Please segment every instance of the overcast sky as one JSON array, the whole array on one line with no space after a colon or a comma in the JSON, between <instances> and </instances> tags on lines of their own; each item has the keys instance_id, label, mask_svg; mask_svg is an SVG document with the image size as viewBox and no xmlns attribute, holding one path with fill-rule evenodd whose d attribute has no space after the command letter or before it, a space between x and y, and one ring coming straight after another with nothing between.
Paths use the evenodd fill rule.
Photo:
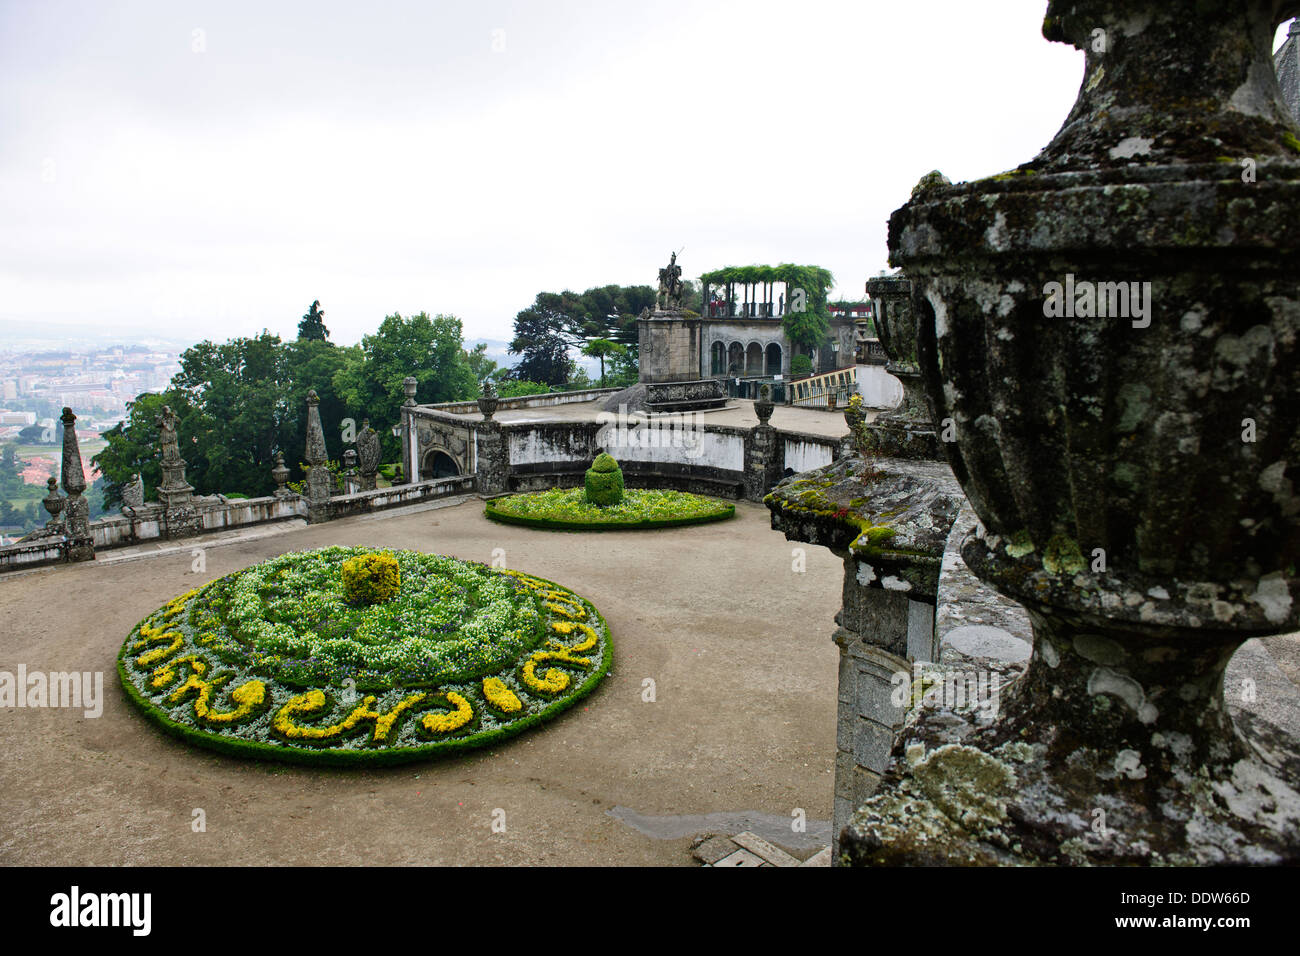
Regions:
<instances>
[{"instance_id":1,"label":"overcast sky","mask_svg":"<svg viewBox=\"0 0 1300 956\"><path fill-rule=\"evenodd\" d=\"M512 317L542 290L651 282L674 249L688 277L726 265L791 261L830 268L842 297L860 297L864 280L886 266L886 220L924 173L937 167L955 181L997 173L1029 159L1056 133L1078 91L1083 54L1040 37L1044 0L926 2L713 0L477 2L85 2L0 0L0 317L49 334L96 319L106 327L194 340L254 333L264 327L290 338L311 300L319 297L335 341L354 342L392 311L453 313L464 320L467 337L510 338Z\"/></svg>"}]
</instances>

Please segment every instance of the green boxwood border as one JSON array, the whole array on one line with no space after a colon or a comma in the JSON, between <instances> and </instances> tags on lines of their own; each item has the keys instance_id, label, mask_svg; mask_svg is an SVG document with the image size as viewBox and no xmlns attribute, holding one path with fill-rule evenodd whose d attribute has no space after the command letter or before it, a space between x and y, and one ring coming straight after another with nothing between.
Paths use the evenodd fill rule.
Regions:
<instances>
[{"instance_id":1,"label":"green boxwood border","mask_svg":"<svg viewBox=\"0 0 1300 956\"><path fill-rule=\"evenodd\" d=\"M678 518L648 519L640 521L618 522L565 521L561 519L516 515L496 509L492 498L485 502L485 517L501 523L552 530L575 531L614 531L643 530L694 525L729 519L735 515L735 505L724 501L725 509L716 514ZM509 495L513 497L527 492L519 492Z\"/></svg>"},{"instance_id":2,"label":"green boxwood border","mask_svg":"<svg viewBox=\"0 0 1300 956\"><path fill-rule=\"evenodd\" d=\"M566 586L527 571L521 573L579 596L599 620L603 634L603 651L600 663L573 692L551 703L542 710L521 718L506 726L460 738L452 738L415 747L360 749L308 749L285 744L276 745L209 733L173 720L139 692L130 678L126 661L130 637L124 642L117 656L119 682L127 699L136 705L150 722L167 734L188 743L226 755L304 765L354 767L378 767L434 759L499 743L556 716L590 694L609 670L613 657L612 634L602 614L591 601ZM141 624L154 615L155 611L143 618ZM130 633L138 632L139 624Z\"/></svg>"}]
</instances>

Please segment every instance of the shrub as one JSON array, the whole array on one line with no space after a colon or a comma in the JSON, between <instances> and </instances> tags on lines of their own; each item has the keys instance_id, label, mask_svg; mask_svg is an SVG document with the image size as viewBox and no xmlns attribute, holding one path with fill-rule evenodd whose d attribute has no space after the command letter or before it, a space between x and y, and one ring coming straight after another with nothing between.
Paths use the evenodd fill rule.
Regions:
<instances>
[{"instance_id":1,"label":"shrub","mask_svg":"<svg viewBox=\"0 0 1300 956\"><path fill-rule=\"evenodd\" d=\"M791 359L790 368L790 374L794 377L809 375L812 371L812 365L811 358L806 355L800 354L795 356Z\"/></svg>"},{"instance_id":2,"label":"shrub","mask_svg":"<svg viewBox=\"0 0 1300 956\"><path fill-rule=\"evenodd\" d=\"M343 563L341 574L345 598L352 605L371 605L384 602L396 594L400 586L400 570L396 558L386 553L372 553L348 559Z\"/></svg>"},{"instance_id":3,"label":"shrub","mask_svg":"<svg viewBox=\"0 0 1300 956\"><path fill-rule=\"evenodd\" d=\"M601 452L585 474L585 489L587 501L594 505L603 506L615 505L623 501L624 483L621 469L615 459L606 453Z\"/></svg>"}]
</instances>

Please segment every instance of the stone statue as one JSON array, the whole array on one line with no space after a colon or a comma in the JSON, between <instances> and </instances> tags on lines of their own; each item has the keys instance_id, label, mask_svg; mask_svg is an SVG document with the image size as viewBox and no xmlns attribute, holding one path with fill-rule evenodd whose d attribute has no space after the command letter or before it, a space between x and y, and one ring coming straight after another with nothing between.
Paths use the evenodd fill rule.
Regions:
<instances>
[{"instance_id":1,"label":"stone statue","mask_svg":"<svg viewBox=\"0 0 1300 956\"><path fill-rule=\"evenodd\" d=\"M159 427L159 438L162 449L163 460L167 462L175 462L180 460L178 445L177 416L166 404L157 419L157 423Z\"/></svg>"},{"instance_id":2,"label":"stone statue","mask_svg":"<svg viewBox=\"0 0 1300 956\"><path fill-rule=\"evenodd\" d=\"M680 308L682 291L681 275L682 271L681 267L676 264L676 252L671 254L669 266L659 270L659 301L661 310L670 311Z\"/></svg>"},{"instance_id":3,"label":"stone statue","mask_svg":"<svg viewBox=\"0 0 1300 956\"><path fill-rule=\"evenodd\" d=\"M380 463L381 451L379 435L370 425L366 418L356 440L356 448L359 460L361 479L360 490L376 490L376 475Z\"/></svg>"},{"instance_id":4,"label":"stone statue","mask_svg":"<svg viewBox=\"0 0 1300 956\"><path fill-rule=\"evenodd\" d=\"M144 506L144 487L141 475L136 473L131 480L123 485L121 495L123 509L129 508L136 509Z\"/></svg>"}]
</instances>

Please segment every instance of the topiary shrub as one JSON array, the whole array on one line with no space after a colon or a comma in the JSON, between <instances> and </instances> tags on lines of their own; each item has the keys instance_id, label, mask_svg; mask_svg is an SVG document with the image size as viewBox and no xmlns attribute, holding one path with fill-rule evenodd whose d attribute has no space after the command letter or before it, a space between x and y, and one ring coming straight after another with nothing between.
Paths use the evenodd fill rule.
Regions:
<instances>
[{"instance_id":1,"label":"topiary shrub","mask_svg":"<svg viewBox=\"0 0 1300 956\"><path fill-rule=\"evenodd\" d=\"M586 498L589 503L599 506L608 506L618 504L623 500L624 482L621 469L615 459L608 454L601 452L585 474L585 488Z\"/></svg>"},{"instance_id":2,"label":"topiary shrub","mask_svg":"<svg viewBox=\"0 0 1300 956\"><path fill-rule=\"evenodd\" d=\"M399 566L396 558L386 553L370 553L345 560L342 566L341 576L345 598L350 605L359 606L379 604L387 600L397 593L401 583Z\"/></svg>"}]
</instances>

